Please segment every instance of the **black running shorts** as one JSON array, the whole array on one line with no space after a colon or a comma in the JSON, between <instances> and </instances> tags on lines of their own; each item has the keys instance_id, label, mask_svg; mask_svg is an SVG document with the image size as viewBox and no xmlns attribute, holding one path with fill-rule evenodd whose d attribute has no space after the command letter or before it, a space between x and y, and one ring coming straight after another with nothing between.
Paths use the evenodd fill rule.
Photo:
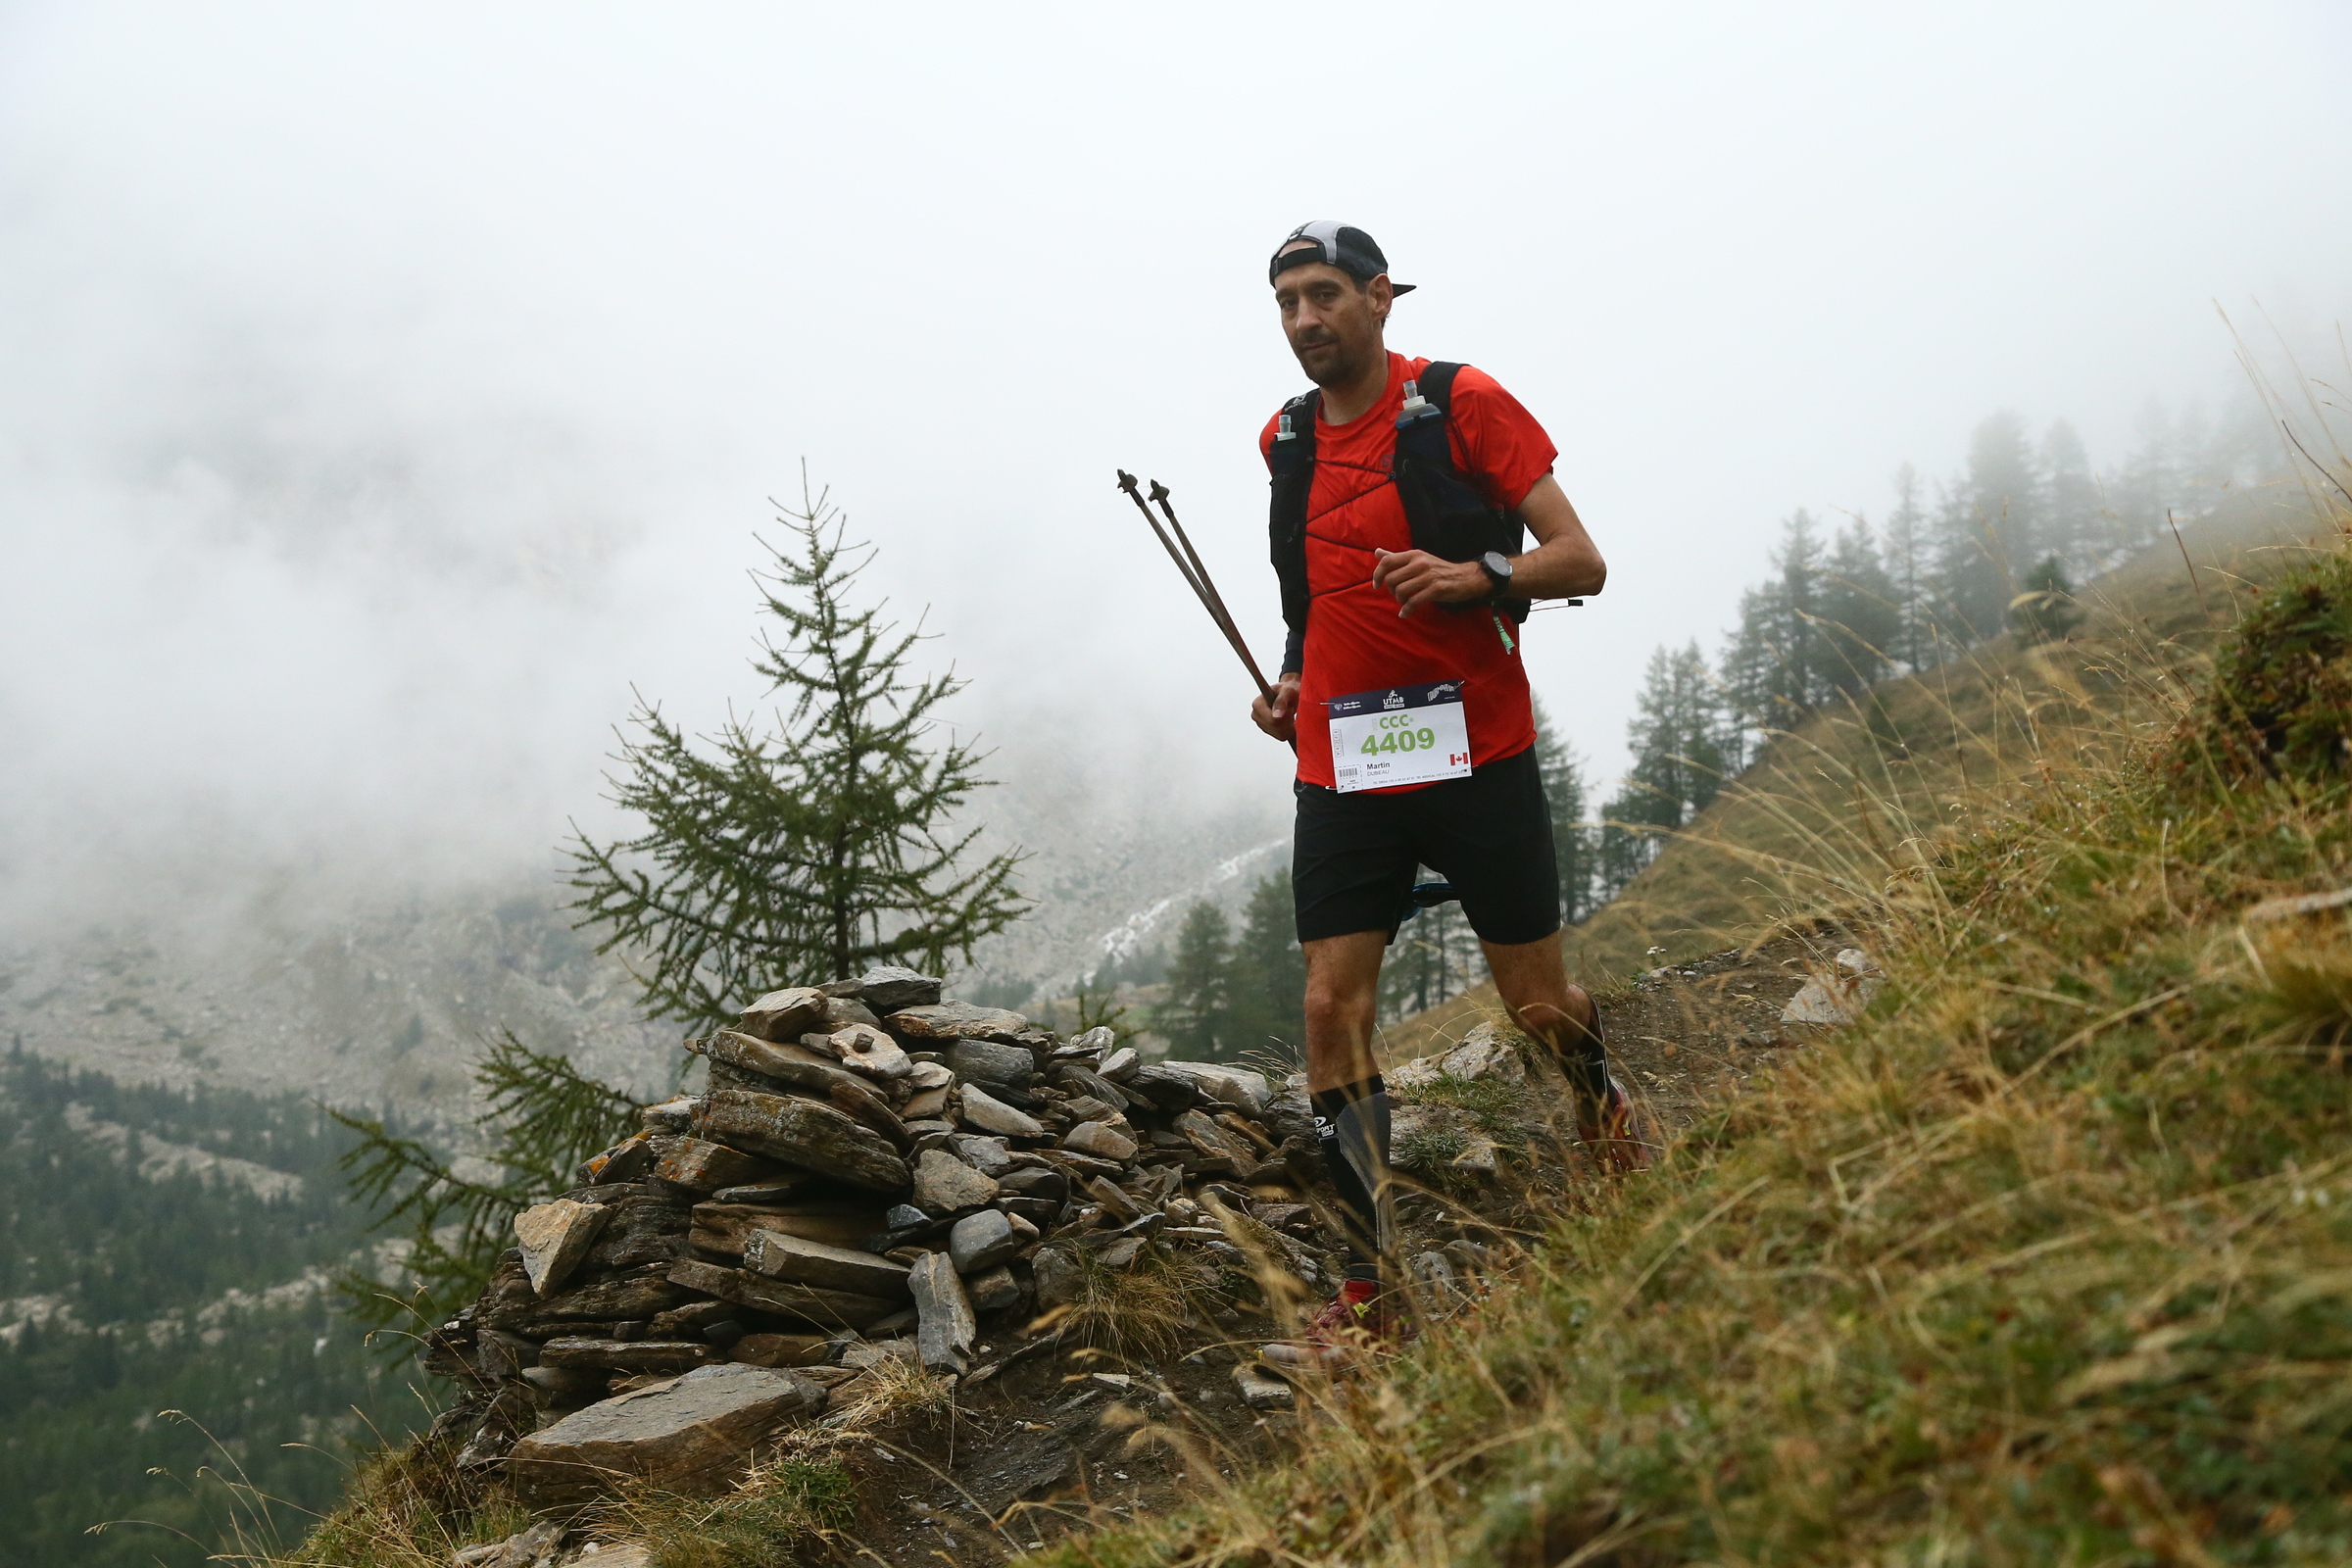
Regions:
<instances>
[{"instance_id":1,"label":"black running shorts","mask_svg":"<svg viewBox=\"0 0 2352 1568\"><path fill-rule=\"evenodd\" d=\"M1293 880L1298 931L1300 942L1376 930L1393 939L1407 907L1417 866L1426 865L1453 884L1471 928L1486 941L1508 946L1540 940L1560 928L1558 870L1542 779L1533 748L1478 767L1470 775L1397 793L1341 793L1298 780Z\"/></svg>"}]
</instances>

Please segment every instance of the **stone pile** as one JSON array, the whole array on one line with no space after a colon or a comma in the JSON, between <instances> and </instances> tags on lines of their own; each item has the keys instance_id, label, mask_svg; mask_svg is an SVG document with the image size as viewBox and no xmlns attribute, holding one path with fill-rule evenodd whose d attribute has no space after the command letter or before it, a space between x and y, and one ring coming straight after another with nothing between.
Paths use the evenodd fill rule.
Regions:
<instances>
[{"instance_id":1,"label":"stone pile","mask_svg":"<svg viewBox=\"0 0 2352 1568\"><path fill-rule=\"evenodd\" d=\"M706 1089L644 1108L638 1131L582 1164L575 1189L517 1216L516 1239L479 1300L429 1336L425 1367L469 1386L444 1422L465 1429L462 1465L502 1472L531 1501L578 1500L623 1476L656 1476L671 1487L722 1487L766 1437L855 1402L856 1380L895 1357L946 1376L987 1375L973 1360L984 1327L1018 1330L1044 1310L1080 1300L1090 1278L1132 1267L1150 1251L1192 1249L1241 1262L1214 1212L1251 1213L1309 1289L1331 1286L1300 1193L1317 1158L1304 1092L1233 1065L1144 1060L1101 1028L1064 1041L1014 1012L943 1000L940 980L883 967L853 981L774 992L752 1003L734 1027L684 1044L708 1065Z\"/></svg>"}]
</instances>

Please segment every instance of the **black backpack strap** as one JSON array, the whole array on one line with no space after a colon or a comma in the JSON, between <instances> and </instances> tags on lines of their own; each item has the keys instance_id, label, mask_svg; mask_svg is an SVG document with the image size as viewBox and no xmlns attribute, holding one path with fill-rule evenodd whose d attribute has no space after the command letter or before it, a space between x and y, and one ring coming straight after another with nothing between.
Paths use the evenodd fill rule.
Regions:
<instances>
[{"instance_id":1,"label":"black backpack strap","mask_svg":"<svg viewBox=\"0 0 2352 1568\"><path fill-rule=\"evenodd\" d=\"M1278 575L1282 611L1288 633L1280 674L1301 670L1309 596L1306 571L1305 537L1315 460L1315 432L1321 390L1312 389L1287 402L1278 416L1277 433L1268 454L1271 481L1269 527L1270 560Z\"/></svg>"},{"instance_id":2,"label":"black backpack strap","mask_svg":"<svg viewBox=\"0 0 2352 1568\"><path fill-rule=\"evenodd\" d=\"M1524 549L1524 531L1518 514L1493 506L1471 477L1462 473L1454 463L1448 432L1451 391L1460 364L1433 361L1414 378L1412 391L1398 416L1394 469L1415 547L1453 562L1475 561L1491 550L1514 557ZM1526 600L1507 600L1497 605L1516 621L1523 621L1530 607ZM1456 611L1470 606L1447 606Z\"/></svg>"}]
</instances>

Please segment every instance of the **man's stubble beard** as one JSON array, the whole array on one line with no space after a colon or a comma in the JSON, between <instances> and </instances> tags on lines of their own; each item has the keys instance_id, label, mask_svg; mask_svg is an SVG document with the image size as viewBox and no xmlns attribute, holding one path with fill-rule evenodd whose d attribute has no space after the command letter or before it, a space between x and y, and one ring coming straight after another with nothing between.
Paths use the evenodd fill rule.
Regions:
<instances>
[{"instance_id":1,"label":"man's stubble beard","mask_svg":"<svg viewBox=\"0 0 2352 1568\"><path fill-rule=\"evenodd\" d=\"M1343 354L1329 363L1327 368L1319 373L1308 365L1306 352L1327 346L1322 342L1306 345L1304 350L1294 349L1302 370L1317 386L1326 389L1350 385L1367 374L1371 367L1385 356L1385 347L1377 337L1360 356Z\"/></svg>"}]
</instances>

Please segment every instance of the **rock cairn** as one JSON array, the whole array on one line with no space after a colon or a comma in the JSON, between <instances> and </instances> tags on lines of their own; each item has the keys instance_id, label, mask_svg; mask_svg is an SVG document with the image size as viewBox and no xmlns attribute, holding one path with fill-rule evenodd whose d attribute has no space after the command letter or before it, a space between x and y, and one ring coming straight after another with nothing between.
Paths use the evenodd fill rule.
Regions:
<instances>
[{"instance_id":1,"label":"rock cairn","mask_svg":"<svg viewBox=\"0 0 2352 1568\"><path fill-rule=\"evenodd\" d=\"M943 1000L941 981L890 966L851 981L761 996L731 1028L683 1044L708 1064L707 1089L644 1108L635 1133L581 1165L574 1189L516 1217L516 1240L479 1299L427 1337L425 1369L467 1386L441 1423L471 1473L500 1472L528 1501L579 1501L625 1476L656 1477L667 1486L722 1488L777 1431L848 1408L858 1378L892 1356L976 1382L994 1370L973 1363L982 1331L1082 1299L1090 1279L1135 1266L1148 1250L1194 1249L1241 1264L1214 1211L1250 1214L1309 1289L1329 1288L1328 1261L1297 1239L1313 1235L1308 1207L1292 1200L1316 1158L1304 1092L1229 1064L1145 1061L1099 1028L1065 1042L1015 1012Z\"/></svg>"}]
</instances>

